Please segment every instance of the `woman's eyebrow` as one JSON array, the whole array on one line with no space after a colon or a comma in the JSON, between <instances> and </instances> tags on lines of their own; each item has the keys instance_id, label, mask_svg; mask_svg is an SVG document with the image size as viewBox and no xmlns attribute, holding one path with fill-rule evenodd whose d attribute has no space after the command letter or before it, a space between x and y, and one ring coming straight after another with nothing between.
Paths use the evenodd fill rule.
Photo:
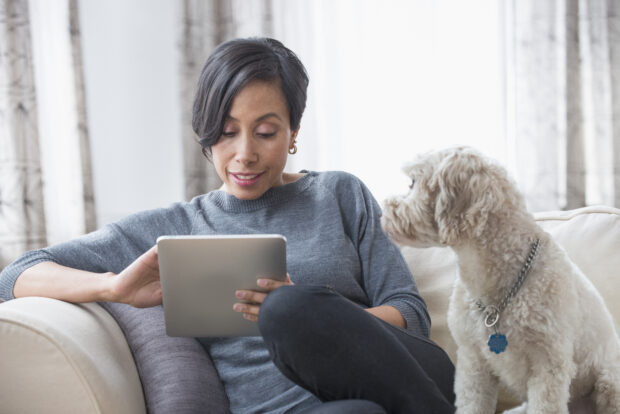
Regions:
<instances>
[{"instance_id":1,"label":"woman's eyebrow","mask_svg":"<svg viewBox=\"0 0 620 414\"><path fill-rule=\"evenodd\" d=\"M274 117L281 121L282 121L281 117L277 114L273 112L271 112L266 114L265 114L256 119L255 123L256 122L259 122L265 120L265 119L270 117Z\"/></svg>"},{"instance_id":2,"label":"woman's eyebrow","mask_svg":"<svg viewBox=\"0 0 620 414\"><path fill-rule=\"evenodd\" d=\"M271 112L266 114L265 114L257 118L254 122L258 123L259 122L271 117L274 117L281 121L282 121L282 119L277 113ZM239 120L229 115L226 118L226 120L230 120L232 121L239 122Z\"/></svg>"}]
</instances>

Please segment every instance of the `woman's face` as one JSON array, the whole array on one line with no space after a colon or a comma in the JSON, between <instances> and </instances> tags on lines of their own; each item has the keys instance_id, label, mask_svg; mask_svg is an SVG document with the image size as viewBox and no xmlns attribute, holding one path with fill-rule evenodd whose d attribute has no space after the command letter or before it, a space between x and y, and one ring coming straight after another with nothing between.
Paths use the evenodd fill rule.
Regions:
<instances>
[{"instance_id":1,"label":"woman's face","mask_svg":"<svg viewBox=\"0 0 620 414\"><path fill-rule=\"evenodd\" d=\"M289 113L285 98L277 82L254 81L245 86L234 98L220 138L211 148L213 162L218 175L223 182L223 190L239 199L249 200L258 198L270 188L285 184L283 173L289 149L293 144L297 131L291 131L289 120Z\"/></svg>"}]
</instances>

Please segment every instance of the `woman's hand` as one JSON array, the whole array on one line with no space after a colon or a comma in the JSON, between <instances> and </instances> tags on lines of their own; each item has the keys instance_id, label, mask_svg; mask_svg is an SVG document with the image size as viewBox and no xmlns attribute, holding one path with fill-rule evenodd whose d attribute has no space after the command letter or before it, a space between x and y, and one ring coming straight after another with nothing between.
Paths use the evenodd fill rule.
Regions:
<instances>
[{"instance_id":1,"label":"woman's hand","mask_svg":"<svg viewBox=\"0 0 620 414\"><path fill-rule=\"evenodd\" d=\"M162 298L157 249L157 244L139 257L119 274L110 278L111 288L110 287L111 295L110 301L125 303L140 308L156 306L162 303Z\"/></svg>"},{"instance_id":2,"label":"woman's hand","mask_svg":"<svg viewBox=\"0 0 620 414\"><path fill-rule=\"evenodd\" d=\"M271 279L261 278L257 280L257 284L262 291L244 290L239 290L235 292L236 297L245 301L245 303L235 303L233 310L237 312L243 313L243 317L251 321L257 322L260 307L269 293L281 286L294 284L291 280L289 275L287 272L286 280L282 282Z\"/></svg>"}]
</instances>

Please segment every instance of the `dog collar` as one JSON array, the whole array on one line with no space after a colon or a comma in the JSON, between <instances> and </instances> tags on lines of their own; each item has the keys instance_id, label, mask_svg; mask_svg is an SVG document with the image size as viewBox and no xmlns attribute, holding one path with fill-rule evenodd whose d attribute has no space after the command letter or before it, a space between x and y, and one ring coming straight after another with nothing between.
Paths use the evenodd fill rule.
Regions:
<instances>
[{"instance_id":1,"label":"dog collar","mask_svg":"<svg viewBox=\"0 0 620 414\"><path fill-rule=\"evenodd\" d=\"M501 314L507 306L511 299L516 295L530 271L533 261L537 255L540 243L540 239L536 239L536 241L532 244L530 252L524 264L519 273L515 282L498 305L486 305L479 299L475 302L478 307L484 316L484 323L487 328L493 328L494 332L489 338L488 345L491 351L497 354L504 352L508 344L506 336L500 333L498 329L499 321Z\"/></svg>"}]
</instances>

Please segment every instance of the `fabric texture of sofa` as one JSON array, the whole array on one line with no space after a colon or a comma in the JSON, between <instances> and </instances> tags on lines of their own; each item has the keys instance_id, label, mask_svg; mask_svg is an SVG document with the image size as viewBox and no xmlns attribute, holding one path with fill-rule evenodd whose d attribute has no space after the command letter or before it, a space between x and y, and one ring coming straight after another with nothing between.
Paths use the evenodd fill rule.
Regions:
<instances>
[{"instance_id":1,"label":"fabric texture of sofa","mask_svg":"<svg viewBox=\"0 0 620 414\"><path fill-rule=\"evenodd\" d=\"M131 311L119 304L71 304L51 299L31 297L0 303L0 411L8 413L124 413L165 412L168 395L182 395L189 390L205 400L210 408L207 412L227 412L227 402L220 384L211 377L194 372L191 377L186 374L192 367L209 365L210 361L199 349L174 340L160 343L139 339L148 337L148 331ZM620 210L607 207L588 207L571 211L538 213L536 217L539 225L553 236L600 291L614 317L617 331L620 326ZM431 338L445 349L454 361L456 346L447 328L446 315L449 297L456 274L456 256L447 248L418 249L403 247L402 252L411 268L421 293L427 303L432 320ZM153 308L151 317L153 329L163 329L160 310ZM160 364L157 373L149 372L150 355L160 355ZM138 336L128 343L122 331L138 328L144 336ZM198 407L189 403L183 407L176 406L175 412L197 412ZM499 410L514 404L507 395L500 395ZM156 374L169 380L159 384L150 378ZM168 347L162 356L160 346Z\"/></svg>"}]
</instances>

